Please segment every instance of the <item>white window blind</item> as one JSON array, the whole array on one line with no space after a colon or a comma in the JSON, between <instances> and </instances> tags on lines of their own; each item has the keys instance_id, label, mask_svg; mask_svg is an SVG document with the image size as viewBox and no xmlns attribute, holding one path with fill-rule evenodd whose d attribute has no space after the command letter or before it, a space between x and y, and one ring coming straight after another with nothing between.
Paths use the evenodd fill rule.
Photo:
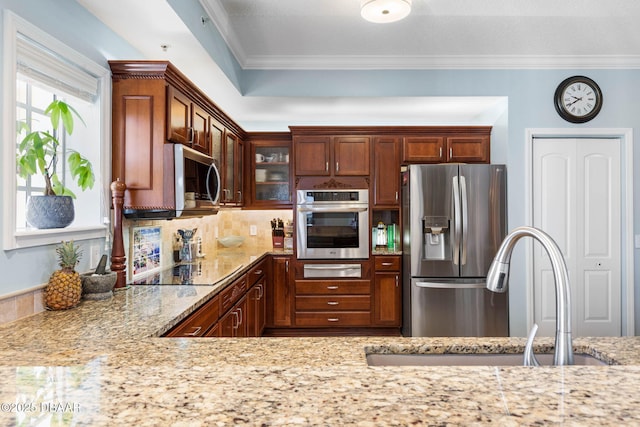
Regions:
<instances>
[{"instance_id":1,"label":"white window blind","mask_svg":"<svg viewBox=\"0 0 640 427\"><path fill-rule=\"evenodd\" d=\"M71 63L38 43L19 33L16 40L17 71L28 77L46 84L51 87L74 95L90 102L95 102L99 94L99 79L78 65Z\"/></svg>"}]
</instances>

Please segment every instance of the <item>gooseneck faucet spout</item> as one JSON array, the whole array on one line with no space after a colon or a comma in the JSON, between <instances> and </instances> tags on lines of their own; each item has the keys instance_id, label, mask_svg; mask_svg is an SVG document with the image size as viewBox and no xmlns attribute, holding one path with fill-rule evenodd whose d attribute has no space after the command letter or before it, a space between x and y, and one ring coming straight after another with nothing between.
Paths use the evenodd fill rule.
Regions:
<instances>
[{"instance_id":1,"label":"gooseneck faucet spout","mask_svg":"<svg viewBox=\"0 0 640 427\"><path fill-rule=\"evenodd\" d=\"M556 294L556 330L554 360L554 365L574 365L571 331L571 320L569 278L565 261L557 244L548 234L539 229L532 227L518 227L509 233L502 243L489 269L486 285L488 289L494 292L503 293L507 291L508 287L509 269L512 252L516 244L521 238L526 236L531 237L539 241L549 256L554 277Z\"/></svg>"}]
</instances>

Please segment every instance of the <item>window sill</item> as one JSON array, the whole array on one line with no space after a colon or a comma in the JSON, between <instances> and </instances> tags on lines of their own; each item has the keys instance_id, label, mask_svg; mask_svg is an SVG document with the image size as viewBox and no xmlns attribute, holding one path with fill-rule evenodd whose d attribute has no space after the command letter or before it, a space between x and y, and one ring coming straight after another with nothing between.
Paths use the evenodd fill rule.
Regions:
<instances>
[{"instance_id":1,"label":"window sill","mask_svg":"<svg viewBox=\"0 0 640 427\"><path fill-rule=\"evenodd\" d=\"M70 240L79 241L83 240L105 238L108 230L106 226L88 226L86 227L70 227L57 229L37 230L38 229L30 230L18 231L14 233L12 241L7 242L4 249L8 250L33 247L59 243L64 240Z\"/></svg>"}]
</instances>

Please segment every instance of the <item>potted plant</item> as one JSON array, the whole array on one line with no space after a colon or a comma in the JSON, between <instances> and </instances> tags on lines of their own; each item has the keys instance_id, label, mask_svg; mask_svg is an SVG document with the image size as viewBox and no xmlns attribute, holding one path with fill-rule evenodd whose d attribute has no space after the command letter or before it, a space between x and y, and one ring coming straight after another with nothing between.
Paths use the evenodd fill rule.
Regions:
<instances>
[{"instance_id":1,"label":"potted plant","mask_svg":"<svg viewBox=\"0 0 640 427\"><path fill-rule=\"evenodd\" d=\"M57 174L58 157L64 155L61 151L63 147L59 139L64 132L71 135L74 128L74 115L82 122L80 115L73 107L61 100L54 100L47 107L43 113L50 118L52 131L29 131L18 146L17 169L20 177L25 178L39 173L44 177L45 185L44 196L30 196L27 206L27 220L31 226L38 228L62 228L70 225L75 216L73 202L75 195L71 190L63 185ZM67 165L72 177L83 191L93 187L95 179L92 166L88 160L75 150L67 150L69 153L67 159ZM23 123L22 129L26 128Z\"/></svg>"}]
</instances>

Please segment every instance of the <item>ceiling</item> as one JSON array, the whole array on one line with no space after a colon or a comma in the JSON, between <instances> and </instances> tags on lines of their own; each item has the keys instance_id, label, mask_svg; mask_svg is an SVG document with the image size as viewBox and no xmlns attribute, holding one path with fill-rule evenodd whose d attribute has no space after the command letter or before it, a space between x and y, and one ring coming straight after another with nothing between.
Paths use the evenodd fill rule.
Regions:
<instances>
[{"instance_id":1,"label":"ceiling","mask_svg":"<svg viewBox=\"0 0 640 427\"><path fill-rule=\"evenodd\" d=\"M376 124L490 124L507 109L505 97L304 97L243 96L202 43L202 29L213 24L243 70L353 70L539 68L640 68L640 2L636 0L442 0L414 0L411 14L404 20L389 24L374 24L364 21L359 14L360 0L83 0L76 0L142 53L146 59L169 59L246 130L286 130L286 125L324 124L343 125ZM205 12L187 26L169 3L187 2Z\"/></svg>"},{"instance_id":2,"label":"ceiling","mask_svg":"<svg viewBox=\"0 0 640 427\"><path fill-rule=\"evenodd\" d=\"M482 68L561 65L586 66L598 64L622 56L639 56L640 32L636 29L640 14L640 2L634 0L414 0L411 14L404 20L389 24L374 24L361 19L359 11L360 0L199 0L241 64L245 69L392 68L398 69L460 67Z\"/></svg>"}]
</instances>

